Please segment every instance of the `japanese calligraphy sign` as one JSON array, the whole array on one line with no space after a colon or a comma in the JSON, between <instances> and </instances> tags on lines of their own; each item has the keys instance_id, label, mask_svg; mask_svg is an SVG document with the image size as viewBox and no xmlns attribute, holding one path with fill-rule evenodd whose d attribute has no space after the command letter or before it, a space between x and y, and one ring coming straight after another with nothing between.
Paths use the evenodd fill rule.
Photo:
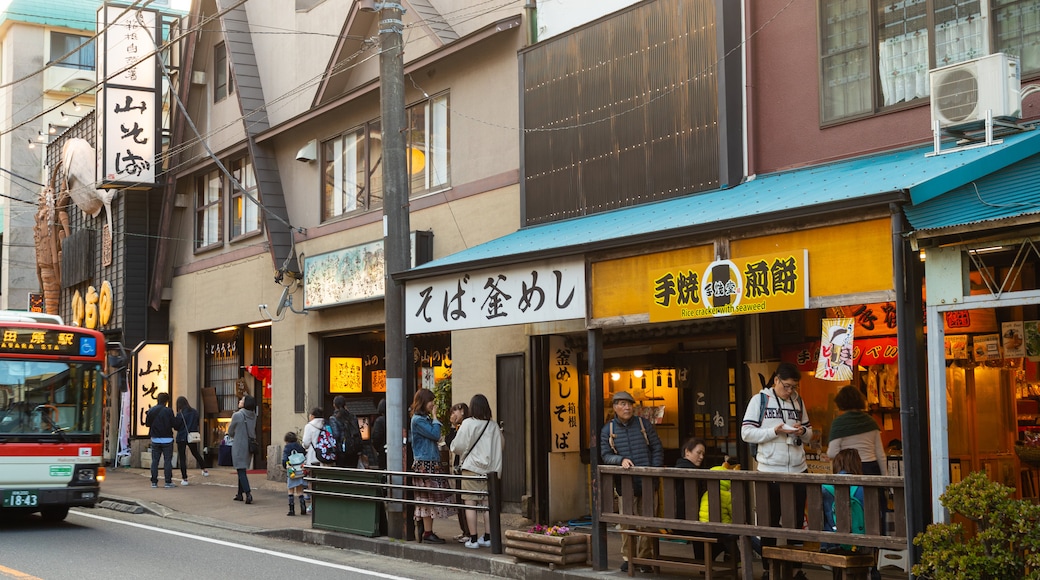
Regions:
<instances>
[{"instance_id":1,"label":"japanese calligraphy sign","mask_svg":"<svg viewBox=\"0 0 1040 580\"><path fill-rule=\"evenodd\" d=\"M156 41L159 37L157 12L147 10L129 10L125 7L104 5L99 9L97 21L98 37L98 54L97 130L99 187L131 187L146 188L156 185L160 119L159 79Z\"/></svg>"},{"instance_id":2,"label":"japanese calligraphy sign","mask_svg":"<svg viewBox=\"0 0 1040 580\"><path fill-rule=\"evenodd\" d=\"M331 393L362 393L362 359L351 357L330 357L330 371L329 384Z\"/></svg>"},{"instance_id":3,"label":"japanese calligraphy sign","mask_svg":"<svg viewBox=\"0 0 1040 580\"><path fill-rule=\"evenodd\" d=\"M134 436L147 436L148 428L144 426L145 415L150 408L156 404L159 393L165 392L169 393L170 380L169 365L172 346L168 343L152 343L144 346L136 353L133 380L135 385L133 402L135 410Z\"/></svg>"},{"instance_id":4,"label":"japanese calligraphy sign","mask_svg":"<svg viewBox=\"0 0 1040 580\"><path fill-rule=\"evenodd\" d=\"M852 379L854 360L853 354L855 326L855 320L851 318L835 318L833 319L823 319L820 352L815 377L818 379L834 381L847 381Z\"/></svg>"},{"instance_id":5,"label":"japanese calligraphy sign","mask_svg":"<svg viewBox=\"0 0 1040 580\"><path fill-rule=\"evenodd\" d=\"M580 258L543 261L460 273L408 282L406 286L406 333L413 334L585 318L586 313L586 284L584 260Z\"/></svg>"},{"instance_id":6,"label":"japanese calligraphy sign","mask_svg":"<svg viewBox=\"0 0 1040 580\"><path fill-rule=\"evenodd\" d=\"M650 272L651 280L649 302L650 322L658 322L801 309L808 308L809 287L808 274L808 251L803 249L787 253L726 260L717 260L707 264L679 265Z\"/></svg>"},{"instance_id":7,"label":"japanese calligraphy sign","mask_svg":"<svg viewBox=\"0 0 1040 580\"><path fill-rule=\"evenodd\" d=\"M579 400L578 396L579 384L577 369L575 361L576 353L566 345L563 337L551 336L548 366L550 373L550 416L551 431L550 452L572 452L580 450L580 415L578 410Z\"/></svg>"}]
</instances>

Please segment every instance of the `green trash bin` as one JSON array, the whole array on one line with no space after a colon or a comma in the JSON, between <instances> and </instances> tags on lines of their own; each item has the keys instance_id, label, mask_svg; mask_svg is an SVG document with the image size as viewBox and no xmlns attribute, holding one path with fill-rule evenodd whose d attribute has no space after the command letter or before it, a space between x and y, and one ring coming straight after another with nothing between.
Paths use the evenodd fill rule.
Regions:
<instances>
[{"instance_id":1,"label":"green trash bin","mask_svg":"<svg viewBox=\"0 0 1040 580\"><path fill-rule=\"evenodd\" d=\"M374 537L380 534L380 523L383 507L382 502L336 496L325 494L345 494L360 496L380 497L382 490L379 486L352 485L356 483L367 483L378 484L383 482L383 473L378 471L349 470L315 466L310 468L312 478L329 481L312 481L313 528L350 533L370 537Z\"/></svg>"}]
</instances>

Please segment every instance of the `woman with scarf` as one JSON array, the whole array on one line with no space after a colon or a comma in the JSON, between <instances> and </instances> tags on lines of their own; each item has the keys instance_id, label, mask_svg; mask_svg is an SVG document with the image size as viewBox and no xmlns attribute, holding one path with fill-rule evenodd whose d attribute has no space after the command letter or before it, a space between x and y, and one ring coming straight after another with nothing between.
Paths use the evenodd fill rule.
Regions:
<instances>
[{"instance_id":1,"label":"woman with scarf","mask_svg":"<svg viewBox=\"0 0 1040 580\"><path fill-rule=\"evenodd\" d=\"M880 428L874 418L865 412L866 406L865 398L858 388L848 385L839 390L835 398L835 404L843 413L834 420L830 428L827 454L832 460L844 449L853 449L857 451L861 460L864 475L887 475L887 462L885 450L881 437Z\"/></svg>"}]
</instances>

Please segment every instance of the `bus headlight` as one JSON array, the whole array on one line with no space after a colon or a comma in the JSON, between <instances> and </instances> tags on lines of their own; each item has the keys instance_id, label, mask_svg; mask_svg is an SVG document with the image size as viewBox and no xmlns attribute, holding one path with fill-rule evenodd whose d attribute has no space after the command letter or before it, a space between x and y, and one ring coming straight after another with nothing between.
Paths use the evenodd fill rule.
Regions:
<instances>
[{"instance_id":1,"label":"bus headlight","mask_svg":"<svg viewBox=\"0 0 1040 580\"><path fill-rule=\"evenodd\" d=\"M86 467L80 468L76 471L75 483L88 483L97 481L97 471L95 467Z\"/></svg>"}]
</instances>

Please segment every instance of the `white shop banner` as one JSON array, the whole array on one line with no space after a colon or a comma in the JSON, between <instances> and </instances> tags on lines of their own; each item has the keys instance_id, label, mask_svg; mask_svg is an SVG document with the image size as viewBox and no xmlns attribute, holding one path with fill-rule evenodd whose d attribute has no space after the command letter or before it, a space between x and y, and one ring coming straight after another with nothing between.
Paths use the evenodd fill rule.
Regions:
<instances>
[{"instance_id":1,"label":"white shop banner","mask_svg":"<svg viewBox=\"0 0 1040 580\"><path fill-rule=\"evenodd\" d=\"M586 314L586 288L585 265L582 257L525 263L434 277L406 282L406 333L415 334L577 319L583 319Z\"/></svg>"}]
</instances>

